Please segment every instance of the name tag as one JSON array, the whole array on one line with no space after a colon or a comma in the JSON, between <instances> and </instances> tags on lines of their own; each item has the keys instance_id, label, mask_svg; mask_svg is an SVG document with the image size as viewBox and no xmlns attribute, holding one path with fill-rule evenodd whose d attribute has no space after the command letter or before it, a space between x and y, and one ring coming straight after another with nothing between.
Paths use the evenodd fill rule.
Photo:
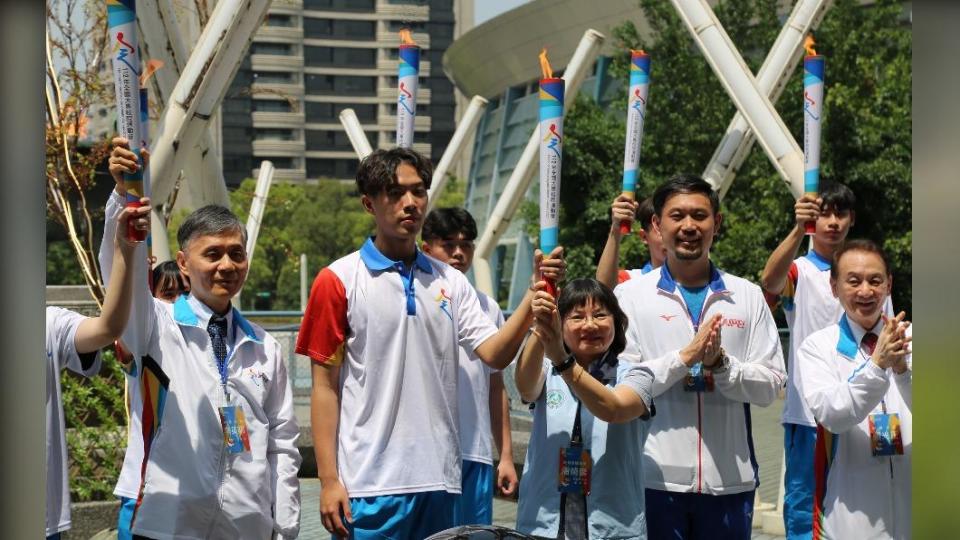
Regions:
<instances>
[{"instance_id":1,"label":"name tag","mask_svg":"<svg viewBox=\"0 0 960 540\"><path fill-rule=\"evenodd\" d=\"M233 405L219 407L219 411L224 440L224 444L228 452L236 454L250 451L250 445L248 432L243 411L239 406Z\"/></svg>"},{"instance_id":2,"label":"name tag","mask_svg":"<svg viewBox=\"0 0 960 540\"><path fill-rule=\"evenodd\" d=\"M684 379L684 390L688 392L714 392L714 379L711 372L704 370L701 363L697 363L689 369L687 374Z\"/></svg>"},{"instance_id":3,"label":"name tag","mask_svg":"<svg viewBox=\"0 0 960 540\"><path fill-rule=\"evenodd\" d=\"M871 442L872 455L880 457L884 456L903 455L903 445L900 427L900 421L898 413L893 413L883 414L879 413L869 415L869 423Z\"/></svg>"},{"instance_id":4,"label":"name tag","mask_svg":"<svg viewBox=\"0 0 960 540\"><path fill-rule=\"evenodd\" d=\"M562 493L573 493L589 495L590 490L592 463L592 458L589 451L581 446L573 446L559 449L560 455L558 485L558 491Z\"/></svg>"}]
</instances>

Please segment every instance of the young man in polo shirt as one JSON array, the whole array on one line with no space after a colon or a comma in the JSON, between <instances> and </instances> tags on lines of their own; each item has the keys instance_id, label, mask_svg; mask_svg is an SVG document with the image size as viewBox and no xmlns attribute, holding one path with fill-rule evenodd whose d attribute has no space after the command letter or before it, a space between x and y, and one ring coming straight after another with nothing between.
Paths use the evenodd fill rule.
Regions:
<instances>
[{"instance_id":1,"label":"young man in polo shirt","mask_svg":"<svg viewBox=\"0 0 960 540\"><path fill-rule=\"evenodd\" d=\"M512 440L508 401L504 390L502 372L489 369L472 351L460 346L459 351L459 371L458 386L461 452L462 456L462 492L458 502L459 525L492 524L494 484L507 496L516 492L518 481L512 455ZM463 273L467 273L472 263L477 229L475 221L467 210L460 208L438 208L427 214L422 231L422 251ZM504 323L503 314L494 299L477 290L477 296L483 310L499 329ZM491 434L499 459L494 483L493 453Z\"/></svg>"},{"instance_id":2,"label":"young man in polo shirt","mask_svg":"<svg viewBox=\"0 0 960 540\"><path fill-rule=\"evenodd\" d=\"M596 279L612 289L618 284L645 274L662 265L665 257L661 235L654 228L652 222L654 211L652 198L648 197L640 203L621 194L616 198L611 207L612 222L608 237L597 268ZM633 224L635 215L642 227L637 233L649 250L650 259L641 269L618 269L620 244L623 236L620 231L621 223Z\"/></svg>"},{"instance_id":3,"label":"young man in polo shirt","mask_svg":"<svg viewBox=\"0 0 960 540\"><path fill-rule=\"evenodd\" d=\"M831 291L830 276L834 254L843 243L855 221L855 195L848 187L840 183L834 183L822 190L818 197L804 195L795 202L795 225L769 258L760 278L771 310L781 303L790 333L787 367L788 377L783 411L785 471L783 516L788 540L809 540L812 534L814 494L813 462L816 427L813 415L800 395L795 372L797 348L812 333L837 323L844 309ZM797 258L797 253L806 238L805 225L811 221L816 223L815 233L812 237L812 248L804 255ZM892 313L888 297L885 312Z\"/></svg>"},{"instance_id":4,"label":"young man in polo shirt","mask_svg":"<svg viewBox=\"0 0 960 540\"><path fill-rule=\"evenodd\" d=\"M320 509L324 526L335 535L356 538L422 538L457 524L455 501L461 490L461 458L457 417L458 346L471 350L487 365L499 370L511 363L532 321L529 305L532 290L499 332L484 312L472 286L461 272L420 252L415 242L422 226L432 172L430 161L415 151L401 148L375 151L360 163L356 180L364 209L375 217L376 232L359 250L332 263L316 276L295 349L314 360L311 419L321 487ZM558 277L562 263L559 247L540 269L550 277ZM535 258L535 268L541 263L539 254Z\"/></svg>"},{"instance_id":5,"label":"young man in polo shirt","mask_svg":"<svg viewBox=\"0 0 960 540\"><path fill-rule=\"evenodd\" d=\"M843 308L839 321L808 336L797 350L796 376L801 393L818 425L813 472L816 487L811 536L815 539L868 538L906 540L911 534L912 387L911 326L903 321L905 313L890 318L883 314L883 305L891 290L891 272L886 256L876 244L867 240L850 240L837 249L831 273L831 287Z\"/></svg>"},{"instance_id":6,"label":"young man in polo shirt","mask_svg":"<svg viewBox=\"0 0 960 540\"><path fill-rule=\"evenodd\" d=\"M678 175L659 187L654 194L654 227L661 233L668 257L663 266L615 288L619 303L630 319L623 359L646 364L654 373L653 395L658 406L645 447L646 512L649 538L700 538L749 539L751 535L754 494L759 478L752 442L750 405L769 406L775 399L786 378L777 330L759 287L743 279L718 270L710 261L709 250L722 221L718 197L706 181L693 175ZM705 333L719 332L719 346L699 355L691 342Z\"/></svg>"}]
</instances>

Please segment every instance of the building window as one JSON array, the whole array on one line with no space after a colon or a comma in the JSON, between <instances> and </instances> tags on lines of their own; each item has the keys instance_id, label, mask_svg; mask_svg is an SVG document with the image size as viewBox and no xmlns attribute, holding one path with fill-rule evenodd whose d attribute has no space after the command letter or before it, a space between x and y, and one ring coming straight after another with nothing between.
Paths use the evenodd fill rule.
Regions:
<instances>
[{"instance_id":1,"label":"building window","mask_svg":"<svg viewBox=\"0 0 960 540\"><path fill-rule=\"evenodd\" d=\"M306 10L328 10L333 9L339 11L364 12L371 12L375 10L375 0L304 0L303 7Z\"/></svg>"},{"instance_id":2,"label":"building window","mask_svg":"<svg viewBox=\"0 0 960 540\"><path fill-rule=\"evenodd\" d=\"M341 39L350 40L375 38L376 32L376 23L372 21L359 21L335 19L307 18L304 21L304 37L310 39Z\"/></svg>"},{"instance_id":3,"label":"building window","mask_svg":"<svg viewBox=\"0 0 960 540\"><path fill-rule=\"evenodd\" d=\"M268 14L263 24L264 26L281 27L291 27L295 26L294 18L290 15L276 14L270 13L272 14Z\"/></svg>"},{"instance_id":4,"label":"building window","mask_svg":"<svg viewBox=\"0 0 960 540\"><path fill-rule=\"evenodd\" d=\"M349 139L343 130L307 130L305 133L307 151L352 151L353 147ZM365 135L372 145L376 140L376 132L366 132Z\"/></svg>"},{"instance_id":5,"label":"building window","mask_svg":"<svg viewBox=\"0 0 960 540\"><path fill-rule=\"evenodd\" d=\"M251 46L251 54L275 55L286 56L291 55L292 49L292 44L279 43L253 42Z\"/></svg>"},{"instance_id":6,"label":"building window","mask_svg":"<svg viewBox=\"0 0 960 540\"><path fill-rule=\"evenodd\" d=\"M254 84L294 84L294 74L290 72L253 72L253 80Z\"/></svg>"},{"instance_id":7,"label":"building window","mask_svg":"<svg viewBox=\"0 0 960 540\"><path fill-rule=\"evenodd\" d=\"M325 95L376 96L376 78L372 77L336 75L325 75L305 74L306 80L305 86L307 94Z\"/></svg>"},{"instance_id":8,"label":"building window","mask_svg":"<svg viewBox=\"0 0 960 540\"><path fill-rule=\"evenodd\" d=\"M292 141L296 139L292 130L288 129L266 128L258 128L254 130L254 140Z\"/></svg>"},{"instance_id":9,"label":"building window","mask_svg":"<svg viewBox=\"0 0 960 540\"><path fill-rule=\"evenodd\" d=\"M285 100L253 100L253 112L292 112L292 106L290 102Z\"/></svg>"},{"instance_id":10,"label":"building window","mask_svg":"<svg viewBox=\"0 0 960 540\"><path fill-rule=\"evenodd\" d=\"M377 115L377 105L371 104L357 104L327 103L307 102L305 107L306 115L306 122L310 123L339 122L339 115L342 110L346 108L352 108L360 121L376 121Z\"/></svg>"},{"instance_id":11,"label":"building window","mask_svg":"<svg viewBox=\"0 0 960 540\"><path fill-rule=\"evenodd\" d=\"M357 167L359 162L355 159L318 159L308 158L306 161L306 176L309 178L351 178L355 176Z\"/></svg>"},{"instance_id":12,"label":"building window","mask_svg":"<svg viewBox=\"0 0 960 540\"><path fill-rule=\"evenodd\" d=\"M401 21L387 21L387 29L391 32L398 32L402 29L406 28L413 32L423 32L425 28L425 22Z\"/></svg>"},{"instance_id":13,"label":"building window","mask_svg":"<svg viewBox=\"0 0 960 540\"><path fill-rule=\"evenodd\" d=\"M326 47L304 46L304 58L306 67L334 67L357 68L376 68L376 49L371 49L340 47Z\"/></svg>"}]
</instances>

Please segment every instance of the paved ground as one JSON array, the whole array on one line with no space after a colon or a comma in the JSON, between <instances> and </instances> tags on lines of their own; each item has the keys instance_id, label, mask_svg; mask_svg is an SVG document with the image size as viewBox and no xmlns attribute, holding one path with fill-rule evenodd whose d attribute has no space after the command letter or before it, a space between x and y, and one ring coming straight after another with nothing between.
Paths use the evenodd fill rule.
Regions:
<instances>
[{"instance_id":1,"label":"paved ground","mask_svg":"<svg viewBox=\"0 0 960 540\"><path fill-rule=\"evenodd\" d=\"M769 408L752 407L752 412L754 440L761 477L760 497L762 502L775 504L778 496L780 467L782 452L783 435L779 421L783 400L778 400ZM319 481L315 479L301 479L302 501L301 539L329 538L321 524L318 511ZM494 524L513 528L516 518L516 502L496 498L494 505ZM752 540L783 540L784 537L764 534L756 528ZM308 411L300 410L298 416Z\"/></svg>"}]
</instances>

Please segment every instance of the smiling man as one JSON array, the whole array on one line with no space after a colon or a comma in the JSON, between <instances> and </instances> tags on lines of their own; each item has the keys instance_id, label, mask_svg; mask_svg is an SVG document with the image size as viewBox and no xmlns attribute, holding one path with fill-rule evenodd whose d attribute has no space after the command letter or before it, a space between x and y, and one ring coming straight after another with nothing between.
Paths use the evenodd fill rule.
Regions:
<instances>
[{"instance_id":1,"label":"smiling man","mask_svg":"<svg viewBox=\"0 0 960 540\"><path fill-rule=\"evenodd\" d=\"M618 286L615 291L621 306L630 318L626 348L621 358L648 366L654 373L653 397L658 405L644 453L647 521L649 538L699 538L750 539L754 497L759 478L752 440L750 405L770 406L785 380L782 354L777 329L759 287L743 279L718 270L709 259L710 248L722 222L718 197L708 182L694 175L677 175L658 188L653 196L655 229L661 234L667 258L661 267ZM719 332L718 345L702 349L687 345L713 332Z\"/></svg>"},{"instance_id":2,"label":"smiling man","mask_svg":"<svg viewBox=\"0 0 960 540\"><path fill-rule=\"evenodd\" d=\"M139 384L135 407L141 411L142 446L128 446L125 470L132 465L140 480L138 496L128 522L134 538L235 538L239 539L296 538L299 531L300 496L297 475L301 459L295 442L299 436L284 356L278 342L261 328L247 321L231 303L247 277L246 231L235 215L228 209L210 204L189 214L178 230L177 265L191 283L191 292L170 303L153 298L146 282L146 246L138 247L135 271L140 278L135 289L133 317L121 339L136 359L133 371ZM125 139L115 139L109 168L118 185L107 203L104 235L114 234L116 217L124 208L122 174L137 169L136 156L126 148ZM112 251L100 248L101 267L109 273Z\"/></svg>"},{"instance_id":3,"label":"smiling man","mask_svg":"<svg viewBox=\"0 0 960 540\"><path fill-rule=\"evenodd\" d=\"M891 290L892 275L886 255L875 243L865 240L851 240L837 250L831 272L831 288L844 310L838 322L812 334L800 345L797 355L796 372L799 388L818 426L814 460L815 500L811 523L812 536L816 539L871 538L904 540L910 537L911 523L912 385L911 325L903 321L905 313L890 318L883 314L883 306Z\"/></svg>"},{"instance_id":4,"label":"smiling man","mask_svg":"<svg viewBox=\"0 0 960 540\"><path fill-rule=\"evenodd\" d=\"M430 161L413 150L400 148L374 151L361 162L356 178L363 208L374 217L376 231L360 249L328 265L315 278L295 350L312 359L313 386L311 404L312 427L321 488L320 509L325 528L336 535L354 538L423 538L457 524L456 501L461 491L461 453L458 428L458 350L461 346L492 368L501 370L512 361L533 319L529 305L531 291L500 331L482 308L474 289L461 271L422 253L415 243L422 227L432 173ZM556 279L562 264L559 247L541 269Z\"/></svg>"}]
</instances>

